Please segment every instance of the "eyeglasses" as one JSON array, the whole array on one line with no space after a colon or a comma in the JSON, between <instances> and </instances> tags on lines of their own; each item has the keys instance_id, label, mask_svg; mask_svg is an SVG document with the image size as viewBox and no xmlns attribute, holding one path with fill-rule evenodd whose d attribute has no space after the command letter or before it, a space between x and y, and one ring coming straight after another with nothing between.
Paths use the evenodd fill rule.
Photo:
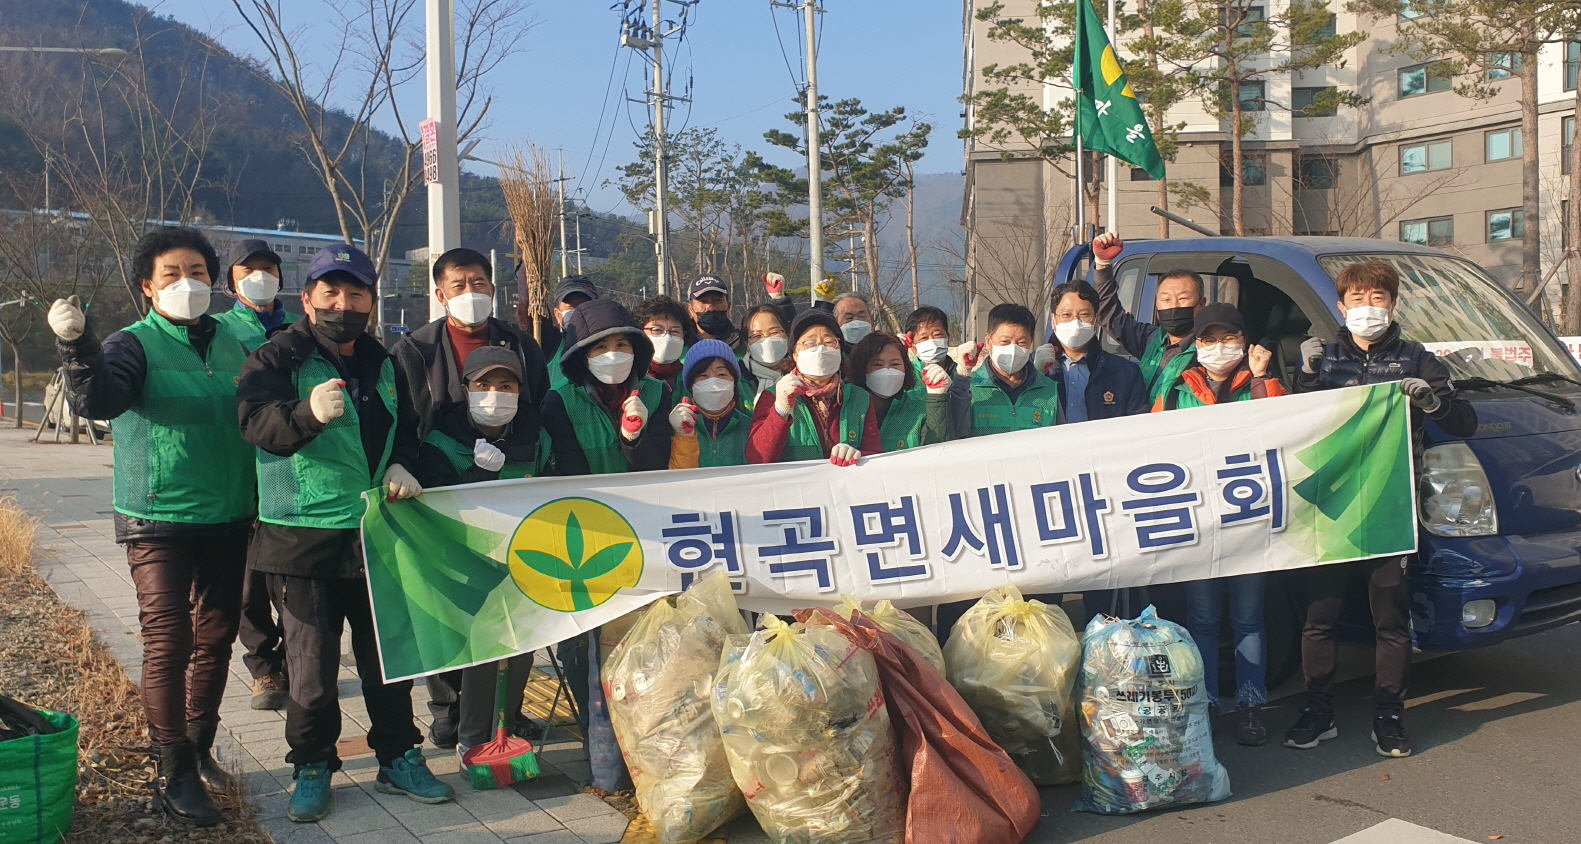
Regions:
<instances>
[{"instance_id":1,"label":"eyeglasses","mask_svg":"<svg viewBox=\"0 0 1581 844\"><path fill-rule=\"evenodd\" d=\"M835 338L830 338L820 341L810 339L805 339L799 340L796 347L798 351L811 349L822 346L822 347L840 349L840 340Z\"/></svg>"},{"instance_id":2,"label":"eyeglasses","mask_svg":"<svg viewBox=\"0 0 1581 844\"><path fill-rule=\"evenodd\" d=\"M679 338L684 336L684 332L679 326L667 329L655 326L649 326L643 329L647 335L653 337L660 337L668 335Z\"/></svg>"}]
</instances>

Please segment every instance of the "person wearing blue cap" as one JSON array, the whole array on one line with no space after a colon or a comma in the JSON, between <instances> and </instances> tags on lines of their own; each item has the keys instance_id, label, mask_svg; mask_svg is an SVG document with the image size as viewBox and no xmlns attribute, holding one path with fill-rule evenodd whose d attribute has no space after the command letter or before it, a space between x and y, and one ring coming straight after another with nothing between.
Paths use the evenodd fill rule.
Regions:
<instances>
[{"instance_id":1,"label":"person wearing blue cap","mask_svg":"<svg viewBox=\"0 0 1581 844\"><path fill-rule=\"evenodd\" d=\"M418 465L418 421L404 376L382 344L366 331L375 303L376 270L367 255L350 244L334 244L319 251L310 262L301 299L307 318L277 332L247 358L237 390L242 436L258 448L259 523L249 550L248 567L267 575L271 598L280 605L290 679L285 732L296 785L286 811L294 822L315 822L329 814L331 774L341 766L337 748L342 723L338 692L342 628L349 627L370 726L367 739L380 764L374 788L427 804L451 800L454 789L433 777L417 747L422 738L412 715L410 680L387 683L382 679L361 547L360 528L364 491L382 486L391 500L421 495L421 487L407 467Z\"/></svg>"},{"instance_id":2,"label":"person wearing blue cap","mask_svg":"<svg viewBox=\"0 0 1581 844\"><path fill-rule=\"evenodd\" d=\"M687 352L681 375L685 398L672 409L669 418L674 435L671 440L670 469L746 465L745 448L751 424L751 415L738 400L738 383L741 379L740 365L731 347L719 340L706 339L698 342Z\"/></svg>"}]
</instances>

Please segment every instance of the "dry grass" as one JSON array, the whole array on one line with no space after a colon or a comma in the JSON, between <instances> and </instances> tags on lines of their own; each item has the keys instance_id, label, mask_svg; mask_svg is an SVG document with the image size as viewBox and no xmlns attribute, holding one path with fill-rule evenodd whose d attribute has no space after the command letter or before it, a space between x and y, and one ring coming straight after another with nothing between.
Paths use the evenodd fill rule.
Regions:
<instances>
[{"instance_id":1,"label":"dry grass","mask_svg":"<svg viewBox=\"0 0 1581 844\"><path fill-rule=\"evenodd\" d=\"M60 601L32 565L36 521L9 499L0 499L0 640L9 643L0 653L0 691L34 706L71 713L80 720L78 797L70 840L106 844L148 844L181 840L198 840L220 844L266 844L271 840L254 819L254 810L240 789L217 800L228 821L222 827L200 830L178 825L150 811L152 768L147 722L136 689L111 653L98 640L82 613Z\"/></svg>"}]
</instances>

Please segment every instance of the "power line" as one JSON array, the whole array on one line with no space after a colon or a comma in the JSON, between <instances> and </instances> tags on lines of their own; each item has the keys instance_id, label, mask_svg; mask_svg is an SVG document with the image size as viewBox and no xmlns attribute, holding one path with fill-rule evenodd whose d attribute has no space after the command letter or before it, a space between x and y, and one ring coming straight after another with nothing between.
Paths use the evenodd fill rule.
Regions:
<instances>
[{"instance_id":1,"label":"power line","mask_svg":"<svg viewBox=\"0 0 1581 844\"><path fill-rule=\"evenodd\" d=\"M601 110L597 121L591 149L597 150L599 136L603 131L603 124L609 101L616 69L619 65L621 45L617 39L615 46L615 50L612 56L611 65L606 83L606 87L601 104ZM592 161L592 157L590 153L584 164L584 169L578 177L578 183L581 184ZM628 68L630 58L628 53ZM610 129L613 133L613 124Z\"/></svg>"}]
</instances>

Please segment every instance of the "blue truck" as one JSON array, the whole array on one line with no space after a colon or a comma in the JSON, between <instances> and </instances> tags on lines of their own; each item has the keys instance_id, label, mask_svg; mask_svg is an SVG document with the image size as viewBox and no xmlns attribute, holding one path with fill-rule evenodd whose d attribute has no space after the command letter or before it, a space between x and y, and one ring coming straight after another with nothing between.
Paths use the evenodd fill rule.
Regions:
<instances>
[{"instance_id":1,"label":"blue truck","mask_svg":"<svg viewBox=\"0 0 1581 844\"><path fill-rule=\"evenodd\" d=\"M1278 370L1290 384L1300 366L1299 344L1309 336L1333 340L1341 324L1334 279L1347 264L1376 259L1392 264L1402 279L1397 315L1407 339L1419 341L1443 358L1463 396L1474 403L1480 425L1472 438L1451 437L1427 420L1418 465L1419 552L1411 567L1412 621L1416 644L1423 650L1463 650L1540 632L1581 618L1581 370L1559 341L1514 294L1469 260L1427 246L1362 238L1320 237L1197 237L1128 243L1113 269L1123 305L1140 319L1150 320L1158 277L1180 267L1203 275L1209 300L1236 303L1246 321L1249 339L1271 348ZM1294 577L1271 584L1267 605L1270 683L1278 683L1298 667L1302 601ZM1371 643L1371 621L1364 594L1347 602L1345 634L1354 641ZM1089 273L1089 246L1069 249L1056 271L1062 282Z\"/></svg>"}]
</instances>

